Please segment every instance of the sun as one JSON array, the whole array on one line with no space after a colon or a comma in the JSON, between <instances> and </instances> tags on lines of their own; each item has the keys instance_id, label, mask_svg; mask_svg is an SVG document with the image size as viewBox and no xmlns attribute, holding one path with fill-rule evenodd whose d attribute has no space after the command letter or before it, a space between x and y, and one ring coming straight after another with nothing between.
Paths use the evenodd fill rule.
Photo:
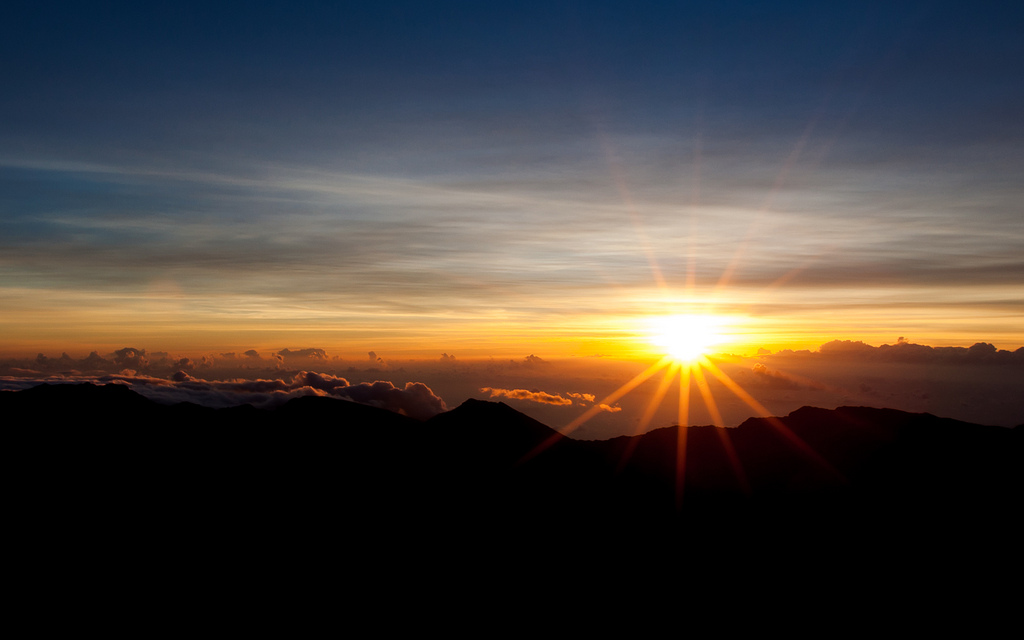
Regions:
<instances>
[{"instance_id":1,"label":"sun","mask_svg":"<svg viewBox=\"0 0 1024 640\"><path fill-rule=\"evenodd\" d=\"M716 364L717 358L710 357L712 348L726 342L732 343L743 320L732 316L685 314L656 316L648 318L646 334L648 342L661 348L663 355L658 360L607 395L527 454L522 460L526 461L553 445L595 416L660 373L661 378L635 428L635 435L644 433L673 385L678 380L678 403L676 445L675 495L677 508L682 504L686 471L686 454L688 431L685 427L690 424L691 390L697 390L696 398L703 402L740 488L749 494L751 490L747 477L719 410L712 382L721 390L729 392L752 409L787 442L841 481L846 481L837 470L747 391ZM632 455L639 440L631 440L621 455L623 462Z\"/></svg>"},{"instance_id":2,"label":"sun","mask_svg":"<svg viewBox=\"0 0 1024 640\"><path fill-rule=\"evenodd\" d=\"M650 319L649 341L664 350L666 354L676 361L683 363L691 363L708 354L711 348L722 341L723 322L721 318L707 315L670 315Z\"/></svg>"}]
</instances>

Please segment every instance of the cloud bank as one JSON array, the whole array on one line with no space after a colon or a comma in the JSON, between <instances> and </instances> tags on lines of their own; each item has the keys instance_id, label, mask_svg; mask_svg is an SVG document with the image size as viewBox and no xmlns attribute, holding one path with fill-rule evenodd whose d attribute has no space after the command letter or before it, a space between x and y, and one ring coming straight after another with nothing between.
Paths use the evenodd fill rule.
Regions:
<instances>
[{"instance_id":1,"label":"cloud bank","mask_svg":"<svg viewBox=\"0 0 1024 640\"><path fill-rule=\"evenodd\" d=\"M312 395L333 397L389 410L422 420L447 410L445 402L426 385L419 382L409 382L400 388L388 381L352 384L344 378L326 374L302 371L289 378L220 381L198 379L183 371L179 371L170 380L141 375L57 376L42 378L0 378L0 390L20 390L44 383L71 383L92 382L96 384L124 384L151 400L165 404L188 402L215 408L221 408L249 404L259 408L273 408L297 397Z\"/></svg>"}]
</instances>

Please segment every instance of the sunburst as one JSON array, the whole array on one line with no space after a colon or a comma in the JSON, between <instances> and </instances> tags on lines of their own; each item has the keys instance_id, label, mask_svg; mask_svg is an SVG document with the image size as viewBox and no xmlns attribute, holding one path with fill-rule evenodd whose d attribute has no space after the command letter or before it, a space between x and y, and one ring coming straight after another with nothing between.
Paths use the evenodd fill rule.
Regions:
<instances>
[{"instance_id":1,"label":"sunburst","mask_svg":"<svg viewBox=\"0 0 1024 640\"><path fill-rule=\"evenodd\" d=\"M678 428L676 459L676 492L677 506L681 505L684 489L687 430L689 423L689 402L691 391L695 388L716 430L739 487L749 494L750 486L740 460L734 448L708 379L718 380L722 387L745 403L757 416L763 418L792 446L829 473L842 480L842 476L823 458L723 370L716 362L718 358L711 352L712 346L724 342L723 331L727 323L722 317L711 315L673 315L650 319L648 341L665 349L666 353L654 363L596 403L527 456L532 457L545 449L561 437L571 433L602 411L602 407L615 403L660 373L661 378L636 426L635 435L645 433L675 380L679 383ZM637 440L624 453L619 467L626 465Z\"/></svg>"},{"instance_id":2,"label":"sunburst","mask_svg":"<svg viewBox=\"0 0 1024 640\"><path fill-rule=\"evenodd\" d=\"M677 506L681 505L684 486L687 430L689 419L691 390L695 386L716 430L740 487L749 493L750 488L739 458L732 444L708 380L708 374L766 421L786 440L799 451L841 481L845 481L839 472L720 368L715 362L713 350L728 341L728 318L712 313L717 293L727 288L754 237L752 225L736 246L735 253L722 272L714 291L705 297L695 295L696 261L691 247L685 278L686 313L669 313L649 318L645 334L647 342L660 348L663 355L653 364L600 400L525 457L531 458L565 435L569 435L608 406L613 404L659 373L663 375L636 427L635 436L645 432L665 397L674 380L678 379L679 387L676 487ZM628 189L609 145L606 149L613 178L640 239L640 248L647 257L654 282L663 294L665 306L678 310L678 301L663 275L640 218L635 209ZM760 212L766 211L785 176L790 162L797 156L802 145L800 140L787 164L781 171L775 186L767 196ZM804 263L770 284L768 290L779 286L807 267ZM631 446L624 454L623 466L632 450ZM700 313L691 313L690 309L700 309ZM695 219L691 216L691 231Z\"/></svg>"}]
</instances>

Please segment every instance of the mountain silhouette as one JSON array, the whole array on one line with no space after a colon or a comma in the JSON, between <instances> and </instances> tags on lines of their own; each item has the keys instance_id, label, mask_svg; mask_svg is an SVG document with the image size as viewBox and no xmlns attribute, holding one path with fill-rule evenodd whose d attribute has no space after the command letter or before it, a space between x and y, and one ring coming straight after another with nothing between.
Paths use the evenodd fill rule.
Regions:
<instances>
[{"instance_id":1,"label":"mountain silhouette","mask_svg":"<svg viewBox=\"0 0 1024 640\"><path fill-rule=\"evenodd\" d=\"M587 572L619 567L676 566L708 575L760 566L759 575L802 570L834 574L900 565L928 574L937 556L957 576L980 563L1006 563L1012 556L1024 490L1024 432L886 409L847 407L830 410L805 407L779 418L751 418L737 427L673 427L602 441L573 440L502 403L473 400L424 421L344 400L315 396L296 398L273 410L157 404L121 385L66 384L0 393L4 448L15 489L10 510L25 544L47 548L49 561L68 569L97 572L96 558L145 558L151 569L173 573L202 559L238 576L339 562L362 576L383 570L505 572L536 565L539 557ZM609 554L628 553L620 563Z\"/></svg>"}]
</instances>

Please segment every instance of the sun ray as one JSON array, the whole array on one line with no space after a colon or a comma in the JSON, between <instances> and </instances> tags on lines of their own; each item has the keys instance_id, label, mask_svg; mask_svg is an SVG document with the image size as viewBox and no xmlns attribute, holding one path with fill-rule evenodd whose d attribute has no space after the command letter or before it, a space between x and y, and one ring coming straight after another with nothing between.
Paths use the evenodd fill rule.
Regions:
<instances>
[{"instance_id":1,"label":"sun ray","mask_svg":"<svg viewBox=\"0 0 1024 640\"><path fill-rule=\"evenodd\" d=\"M599 402L594 404L584 413L571 422L559 432L549 437L520 459L519 464L527 461L548 448L564 436L567 436L592 417L603 410L601 405L608 405L615 402L651 377L659 371L673 362L672 358L666 355L642 372L622 385Z\"/></svg>"},{"instance_id":2,"label":"sun ray","mask_svg":"<svg viewBox=\"0 0 1024 640\"><path fill-rule=\"evenodd\" d=\"M692 367L693 374L702 397L711 417L717 433L736 476L737 481L743 491L747 494L751 493L750 486L738 455L724 426L722 418L702 370L701 364L708 359L702 357L701 361Z\"/></svg>"},{"instance_id":3,"label":"sun ray","mask_svg":"<svg viewBox=\"0 0 1024 640\"><path fill-rule=\"evenodd\" d=\"M791 269L768 285L762 290L761 295L766 295L775 289L781 286L808 268L820 259L820 256L813 256L804 260L803 263Z\"/></svg>"},{"instance_id":4,"label":"sun ray","mask_svg":"<svg viewBox=\"0 0 1024 640\"><path fill-rule=\"evenodd\" d=\"M615 153L606 135L601 135L601 141L612 178L614 184L622 200L623 205L628 213L632 224L640 240L639 244L647 259L655 283L663 292L667 292L667 287L661 270L659 266L649 239L639 214L633 202L629 188L626 183L625 174L621 169Z\"/></svg>"},{"instance_id":5,"label":"sun ray","mask_svg":"<svg viewBox=\"0 0 1024 640\"><path fill-rule=\"evenodd\" d=\"M679 426L687 426L689 421L689 399L691 383L691 377L690 370L692 365L688 364L680 364L680 391L677 417Z\"/></svg>"},{"instance_id":6,"label":"sun ray","mask_svg":"<svg viewBox=\"0 0 1024 640\"><path fill-rule=\"evenodd\" d=\"M667 368L665 373L654 394L650 399L640 420L637 425L634 435L639 435L643 434L660 406L670 385L675 378L676 369L680 366L678 362L672 362ZM623 453L617 468L617 472L622 470L638 444L639 439L634 438L629 441L626 449Z\"/></svg>"},{"instance_id":7,"label":"sun ray","mask_svg":"<svg viewBox=\"0 0 1024 640\"><path fill-rule=\"evenodd\" d=\"M679 399L677 433L677 438L675 492L677 510L681 508L685 481L686 455L690 385L690 364L681 364L679 376Z\"/></svg>"},{"instance_id":8,"label":"sun ray","mask_svg":"<svg viewBox=\"0 0 1024 640\"><path fill-rule=\"evenodd\" d=\"M779 373L784 375L795 382L810 388L825 390L836 393L847 394L851 393L850 389L825 383L820 380L804 376L789 370L775 366L774 370Z\"/></svg>"},{"instance_id":9,"label":"sun ray","mask_svg":"<svg viewBox=\"0 0 1024 640\"><path fill-rule=\"evenodd\" d=\"M676 362L669 363L669 365L655 393L649 402L638 424L635 434L638 435L644 433L647 426L653 418L655 413L659 407L671 383L675 378L675 374L680 365Z\"/></svg>"},{"instance_id":10,"label":"sun ray","mask_svg":"<svg viewBox=\"0 0 1024 640\"><path fill-rule=\"evenodd\" d=\"M769 423L789 443L819 466L844 481L842 475L779 419L770 415L766 408L708 358L710 346L720 341L721 319L711 315L693 315L693 303L688 303L688 314L655 318L649 340L666 349L669 354L579 416L561 431L566 436L598 413L602 404L610 404L630 392L663 368L669 367L649 401L636 427L636 435L640 435L648 428L678 371L679 375L679 398L677 427L675 483L677 507L681 506L685 480L688 427L692 386L696 386L742 489L749 494L751 487L703 369ZM728 287L754 239L754 231L759 221L772 207L776 197L787 181L790 171L796 164L817 124L818 114L814 114L806 125L761 203L713 288L713 296ZM647 258L655 284L667 302L672 301L669 288L655 257L641 217L635 207L623 173L608 141L604 139L604 149L613 180L640 240L639 245ZM693 250L695 220L691 211L688 259L685 277L685 290L689 301L696 284L696 262ZM779 277L766 288L766 293L783 285L804 271L820 257L814 256ZM698 138L693 189L694 206L699 202L700 170L700 147ZM618 469L625 466L638 443L638 438L633 438L622 455ZM529 454L528 458L551 445L546 442ZM707 312L711 305L704 305Z\"/></svg>"},{"instance_id":11,"label":"sun ray","mask_svg":"<svg viewBox=\"0 0 1024 640\"><path fill-rule=\"evenodd\" d=\"M561 430L561 434L568 435L584 423L602 410L601 405L608 405L615 402L671 363L673 359L667 355L624 384L590 408L585 413L578 417Z\"/></svg>"},{"instance_id":12,"label":"sun ray","mask_svg":"<svg viewBox=\"0 0 1024 640\"><path fill-rule=\"evenodd\" d=\"M807 456L828 472L844 482L847 481L840 472L776 417L772 416L770 412L737 383L712 362L704 357L701 364L725 386L742 401L752 408L794 446L802 453Z\"/></svg>"},{"instance_id":13,"label":"sun ray","mask_svg":"<svg viewBox=\"0 0 1024 640\"><path fill-rule=\"evenodd\" d=\"M696 364L691 368L694 380L712 420L712 424L717 427L724 427L724 422L708 385L705 377L700 366Z\"/></svg>"}]
</instances>

